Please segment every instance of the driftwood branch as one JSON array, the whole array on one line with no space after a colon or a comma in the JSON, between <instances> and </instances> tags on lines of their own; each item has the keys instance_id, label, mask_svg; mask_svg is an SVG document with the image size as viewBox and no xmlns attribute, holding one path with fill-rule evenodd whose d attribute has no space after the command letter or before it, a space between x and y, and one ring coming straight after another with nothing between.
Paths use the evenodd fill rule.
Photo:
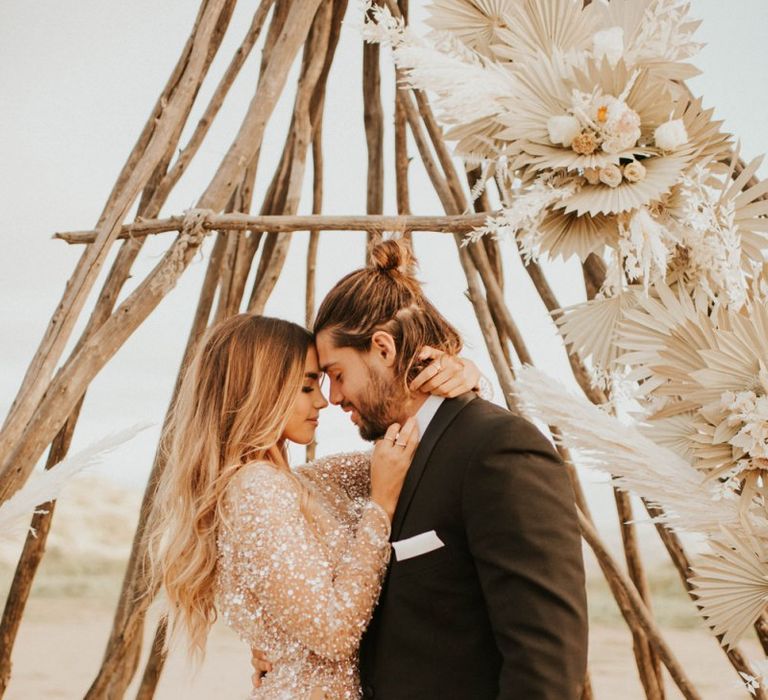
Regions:
<instances>
[{"instance_id":1,"label":"driftwood branch","mask_svg":"<svg viewBox=\"0 0 768 700\"><path fill-rule=\"evenodd\" d=\"M51 503L33 516L31 526L38 537L28 537L19 559L0 625L0 697L4 694L11 670L11 656L19 626L37 570L44 554L47 537L51 527L55 504ZM88 338L109 318L121 290L129 277L131 268L142 246L144 239L133 239L123 243L108 274L85 329L73 352L77 353ZM151 216L157 213L166 199L158 194L158 187L177 147L183 124L192 108L191 100L187 105L186 113L166 146L165 153L142 193L138 209L140 216ZM52 443L46 465L50 470L67 455L84 399L83 395ZM222 41L234 7L230 2L222 12L211 36L204 69L197 77L197 90L201 84ZM200 27L199 20L195 25L185 47L159 99L158 104L168 100L177 87L179 79L183 74L192 44L196 41ZM147 145L139 139L134 155ZM181 166L179 175L186 169Z\"/></svg>"},{"instance_id":2,"label":"driftwood branch","mask_svg":"<svg viewBox=\"0 0 768 700\"><path fill-rule=\"evenodd\" d=\"M362 79L364 119L367 151L367 169L366 214L382 214L384 204L384 116L381 98L380 55L380 45L372 42L363 42L363 75ZM376 239L381 237L380 232L368 231L367 240L369 247Z\"/></svg>"},{"instance_id":3,"label":"driftwood branch","mask_svg":"<svg viewBox=\"0 0 768 700\"><path fill-rule=\"evenodd\" d=\"M146 611L152 601L153 593L147 590L147 583L143 567L146 553L145 530L158 482L165 467L164 451L158 448L141 505L139 519L123 581L121 592L101 668L85 696L86 700L94 700L109 697L122 697L136 670L141 649L143 627ZM208 322L221 269L221 260L225 245L224 237L219 235L214 245L187 343L171 401L172 405L179 388L184 369L189 361ZM170 416L167 411L164 422L164 429Z\"/></svg>"},{"instance_id":4,"label":"driftwood branch","mask_svg":"<svg viewBox=\"0 0 768 700\"><path fill-rule=\"evenodd\" d=\"M25 375L21 387L0 433L0 454L4 458L11 454L48 387L52 373L59 360L85 302L130 207L166 153L168 143L182 127L198 88L200 79L210 63L208 59L212 36L216 32L222 13L230 11L233 1L211 0L203 4L199 15L197 40L192 42L182 73L178 78L178 86L167 100L159 100L157 107L123 169L97 225L93 243L83 253ZM4 477L11 465L3 458L0 476Z\"/></svg>"},{"instance_id":5,"label":"driftwood branch","mask_svg":"<svg viewBox=\"0 0 768 700\"><path fill-rule=\"evenodd\" d=\"M220 230L266 232L289 232L310 230L351 232L368 231L376 233L395 230L414 231L427 231L439 233L467 233L484 225L487 216L495 216L496 212L463 215L435 216L349 215L345 216L325 215L248 215L235 213L210 216L204 225L208 230ZM123 226L118 235L120 239L142 238L150 235L178 231L183 227L184 215L179 215L161 219L139 221ZM95 238L95 231L57 232L52 237L72 244L87 244Z\"/></svg>"},{"instance_id":6,"label":"driftwood branch","mask_svg":"<svg viewBox=\"0 0 768 700\"><path fill-rule=\"evenodd\" d=\"M693 587L689 579L694 573L687 555L677 534L659 519L664 515L664 511L659 507L643 499L643 502L648 513L654 520L655 527L677 571L683 586L693 603L697 605L697 600L693 592ZM737 672L756 677L756 673L751 667L745 656L738 647L732 646L727 649L721 645L717 639L713 637L733 667ZM757 700L767 700L768 698L763 687L754 688L753 697Z\"/></svg>"},{"instance_id":7,"label":"driftwood branch","mask_svg":"<svg viewBox=\"0 0 768 700\"><path fill-rule=\"evenodd\" d=\"M578 511L579 523L583 537L595 554L599 564L619 606L621 612L627 622L633 629L636 625L642 629L650 644L665 666L682 694L688 700L701 700L701 696L696 691L687 675L664 640L657 626L634 585L622 572L598 536L593 526L585 516Z\"/></svg>"}]
</instances>

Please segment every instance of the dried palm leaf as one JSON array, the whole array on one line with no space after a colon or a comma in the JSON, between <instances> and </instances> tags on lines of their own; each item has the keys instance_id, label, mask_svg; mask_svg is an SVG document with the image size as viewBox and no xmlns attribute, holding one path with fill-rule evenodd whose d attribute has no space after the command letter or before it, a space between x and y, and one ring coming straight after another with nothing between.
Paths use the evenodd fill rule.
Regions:
<instances>
[{"instance_id":1,"label":"dried palm leaf","mask_svg":"<svg viewBox=\"0 0 768 700\"><path fill-rule=\"evenodd\" d=\"M689 138L687 145L679 151L689 157L689 162L694 162L701 167L713 161L725 160L729 157L733 149L732 136L719 130L724 122L712 120L714 109L704 110L701 97L677 103L673 116L674 119L682 118Z\"/></svg>"},{"instance_id":2,"label":"dried palm leaf","mask_svg":"<svg viewBox=\"0 0 768 700\"><path fill-rule=\"evenodd\" d=\"M520 144L530 142L552 146L546 125L550 117L566 113L570 109L572 101L571 85L573 77L573 70L561 53L557 52L550 56L540 54L537 59L518 66L514 73L516 81L515 90L501 100L504 109L500 112L498 118L499 122L508 128L498 135L518 150L524 150Z\"/></svg>"},{"instance_id":3,"label":"dried palm leaf","mask_svg":"<svg viewBox=\"0 0 768 700\"><path fill-rule=\"evenodd\" d=\"M499 58L519 63L524 63L533 59L540 53L550 55L556 52L567 55L591 49L594 33L600 29L598 13L591 7L584 8L582 0L549 0L545 3L538 0L519 0L509 4L504 13L505 26L498 30L497 34L499 41L491 47Z\"/></svg>"},{"instance_id":4,"label":"dried palm leaf","mask_svg":"<svg viewBox=\"0 0 768 700\"><path fill-rule=\"evenodd\" d=\"M749 316L732 312L723 314L729 318L732 330L718 328L713 332L717 343L714 348L698 350L705 365L702 369L692 372L692 378L698 386L692 393L692 400L699 401L702 405L719 401L723 393L730 391L752 391L756 389L762 394L759 381L760 369L768 366L768 311L763 303L752 303L748 309Z\"/></svg>"},{"instance_id":5,"label":"dried palm leaf","mask_svg":"<svg viewBox=\"0 0 768 700\"><path fill-rule=\"evenodd\" d=\"M618 326L628 310L637 304L638 290L631 289L611 297L596 299L580 304L557 310L553 313L563 339L570 348L584 358L591 358L594 365L604 370L612 370L618 350L615 341Z\"/></svg>"},{"instance_id":6,"label":"dried palm leaf","mask_svg":"<svg viewBox=\"0 0 768 700\"><path fill-rule=\"evenodd\" d=\"M428 16L426 20L427 25L438 31L450 32L471 49L492 57L491 46L500 40L500 31L506 29L510 10L518 4L518 0L433 0L432 4L427 6Z\"/></svg>"},{"instance_id":7,"label":"dried palm leaf","mask_svg":"<svg viewBox=\"0 0 768 700\"><path fill-rule=\"evenodd\" d=\"M764 541L751 537L748 541L734 529L723 527L721 535L710 540L713 552L701 557L694 567L694 576L690 579L702 613L710 625L715 635L723 635L722 644L727 648L733 646L754 623L765 609L768 602L768 556Z\"/></svg>"},{"instance_id":8,"label":"dried palm leaf","mask_svg":"<svg viewBox=\"0 0 768 700\"><path fill-rule=\"evenodd\" d=\"M465 157L469 162L476 162L487 159L499 159L505 152L506 142L497 137L504 127L494 117L485 117L466 123L460 124L448 129L444 135L447 140L456 142L454 149L455 154Z\"/></svg>"},{"instance_id":9,"label":"dried palm leaf","mask_svg":"<svg viewBox=\"0 0 768 700\"><path fill-rule=\"evenodd\" d=\"M754 159L746 165L738 177L731 178L738 160L738 148L735 148L730 168L726 176L717 182L721 193L718 204L724 209L733 208L733 221L741 235L742 257L742 264L746 272L751 273L753 262L761 263L766 259L765 251L768 246L768 180L760 181L749 187L749 183L756 174L763 161L763 156Z\"/></svg>"},{"instance_id":10,"label":"dried palm leaf","mask_svg":"<svg viewBox=\"0 0 768 700\"><path fill-rule=\"evenodd\" d=\"M561 384L533 367L525 367L518 371L515 388L520 404L528 415L548 425L556 425L562 435L562 441L573 451L579 465L588 466L612 474L617 485L662 506L666 514L664 521L673 527L691 532L708 533L719 532L721 524L736 526L740 524L738 505L729 499L712 501L710 487L702 474L674 452L657 444L643 435L634 427L623 423L583 397L574 395ZM768 523L761 521L754 526L765 531Z\"/></svg>"},{"instance_id":11,"label":"dried palm leaf","mask_svg":"<svg viewBox=\"0 0 768 700\"><path fill-rule=\"evenodd\" d=\"M638 427L641 433L660 446L669 449L689 463L694 462L697 453L693 447L693 437L696 433L696 414L689 410L669 416L657 413L648 418L648 422Z\"/></svg>"},{"instance_id":12,"label":"dried palm leaf","mask_svg":"<svg viewBox=\"0 0 768 700\"><path fill-rule=\"evenodd\" d=\"M601 215L595 216L579 216L573 213L565 213L561 210L554 209L544 217L537 231L537 245L540 250L545 250L553 258L561 256L564 260L577 255L583 262L591 253L601 251L605 245L615 246L618 234L615 218Z\"/></svg>"}]
</instances>

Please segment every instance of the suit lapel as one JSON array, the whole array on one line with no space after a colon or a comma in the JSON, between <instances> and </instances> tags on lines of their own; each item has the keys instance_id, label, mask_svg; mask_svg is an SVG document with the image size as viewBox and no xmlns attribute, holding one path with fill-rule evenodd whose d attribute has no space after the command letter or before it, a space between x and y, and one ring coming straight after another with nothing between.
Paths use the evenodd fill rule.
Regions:
<instances>
[{"instance_id":1,"label":"suit lapel","mask_svg":"<svg viewBox=\"0 0 768 700\"><path fill-rule=\"evenodd\" d=\"M421 439L403 485L393 518L391 540L396 541L399 537L402 526L410 504L423 474L430 456L436 444L448 426L461 410L465 406L477 396L473 393L469 392L456 398L445 400L438 409Z\"/></svg>"}]
</instances>

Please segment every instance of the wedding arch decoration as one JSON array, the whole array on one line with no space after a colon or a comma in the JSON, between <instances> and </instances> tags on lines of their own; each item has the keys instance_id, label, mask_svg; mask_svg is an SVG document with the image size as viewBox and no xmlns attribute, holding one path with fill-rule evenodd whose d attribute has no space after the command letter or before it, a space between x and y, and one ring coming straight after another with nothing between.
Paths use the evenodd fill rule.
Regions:
<instances>
[{"instance_id":1,"label":"wedding arch decoration","mask_svg":"<svg viewBox=\"0 0 768 700\"><path fill-rule=\"evenodd\" d=\"M747 661L737 640L752 627L768 655L768 522L764 514L768 463L768 314L764 250L768 233L768 185L755 177L760 160L744 164L732 139L686 85L698 46L688 4L679 0L432 0L428 34L419 34L408 25L408 0L383 0L349 5L348 0L262 0L185 145L181 136L230 23L236 0L202 0L191 34L93 229L55 235L84 249L0 431L0 506L14 497L44 455L46 469L57 469L67 454L89 384L174 286L209 235L215 238L181 367L209 324L243 309L260 313L276 285L294 232L308 232L306 321L313 319L316 258L321 232L362 231L371 239L392 230L453 235L471 301L507 404L548 424L572 478L583 538L594 553L630 630L640 680L647 698L665 698L663 666L686 699L701 697L654 620L628 491L640 496L681 579L749 694L765 700L764 665ZM344 18L354 12L365 40L362 72L368 164L365 215L322 215L324 96ZM144 572L144 525L164 463L159 450L148 482L110 638L86 698L122 698L138 670L147 608L154 596ZM231 145L192 210L159 218L169 194L193 161L248 55L258 44L262 51L259 81ZM517 255L562 335L581 396L573 396L537 370L504 298L504 264ZM10 681L11 653L53 518L53 503L35 509L0 624L0 696ZM573 463L590 464L613 475L627 570L614 559L594 526ZM283 154L257 214L251 214L256 177L264 132L301 49L300 69ZM383 214L385 112L380 93L380 45L390 48L398 79L393 115L397 212ZM547 259L573 257L582 262L587 302L563 309L546 278ZM410 152L414 146L444 209L436 216L411 216L408 184ZM117 302L147 236L176 233L161 260L135 290ZM160 621L136 697L151 698L163 668L166 629ZM711 552L691 562L677 531L702 532L711 544ZM93 307L84 306L113 245L119 249ZM618 396L632 393L634 424L618 421ZM299 214L304 177L313 180L311 214ZM71 354L63 356L79 317L89 319ZM594 696L587 676L583 698Z\"/></svg>"}]
</instances>

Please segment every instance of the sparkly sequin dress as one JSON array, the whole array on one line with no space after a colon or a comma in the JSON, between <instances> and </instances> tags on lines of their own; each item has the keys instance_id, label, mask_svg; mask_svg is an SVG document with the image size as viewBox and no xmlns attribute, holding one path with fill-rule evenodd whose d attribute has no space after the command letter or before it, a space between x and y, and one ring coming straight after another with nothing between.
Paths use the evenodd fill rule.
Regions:
<instances>
[{"instance_id":1,"label":"sparkly sequin dress","mask_svg":"<svg viewBox=\"0 0 768 700\"><path fill-rule=\"evenodd\" d=\"M328 457L296 470L295 474L315 497L315 521L311 527L300 508L301 496L294 479L267 464L254 464L244 467L228 486L223 505L225 521L219 537L218 590L219 611L244 641L266 652L274 667L250 697L254 700L343 700L360 697L357 663L358 647L378 597L389 554L390 522L384 510L368 500L370 455L359 453Z\"/></svg>"}]
</instances>

